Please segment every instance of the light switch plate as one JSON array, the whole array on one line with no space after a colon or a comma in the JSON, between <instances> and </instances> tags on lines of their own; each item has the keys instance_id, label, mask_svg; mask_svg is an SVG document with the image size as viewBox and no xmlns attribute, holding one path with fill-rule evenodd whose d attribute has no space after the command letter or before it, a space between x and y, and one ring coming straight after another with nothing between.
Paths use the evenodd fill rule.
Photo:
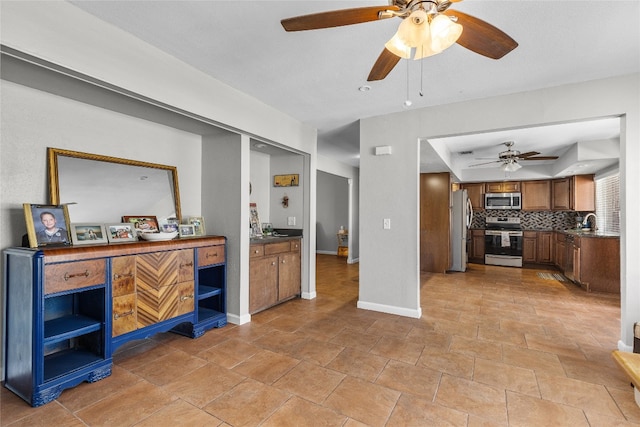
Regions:
<instances>
[{"instance_id":1,"label":"light switch plate","mask_svg":"<svg viewBox=\"0 0 640 427\"><path fill-rule=\"evenodd\" d=\"M385 218L383 221L383 228L386 229L391 229L391 225L390 218Z\"/></svg>"},{"instance_id":2,"label":"light switch plate","mask_svg":"<svg viewBox=\"0 0 640 427\"><path fill-rule=\"evenodd\" d=\"M290 226L295 226L296 224L296 217L288 217L287 220L287 225Z\"/></svg>"}]
</instances>

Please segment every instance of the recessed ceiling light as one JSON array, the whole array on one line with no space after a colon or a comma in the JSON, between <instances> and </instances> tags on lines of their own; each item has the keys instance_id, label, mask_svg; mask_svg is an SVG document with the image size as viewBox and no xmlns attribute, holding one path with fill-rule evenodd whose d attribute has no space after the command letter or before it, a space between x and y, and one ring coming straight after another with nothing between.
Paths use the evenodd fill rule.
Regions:
<instances>
[{"instance_id":1,"label":"recessed ceiling light","mask_svg":"<svg viewBox=\"0 0 640 427\"><path fill-rule=\"evenodd\" d=\"M367 85L363 85L358 88L358 90L362 92L366 92L371 90L371 86Z\"/></svg>"},{"instance_id":2,"label":"recessed ceiling light","mask_svg":"<svg viewBox=\"0 0 640 427\"><path fill-rule=\"evenodd\" d=\"M266 147L266 144L261 143L257 143L253 146L256 148L260 149Z\"/></svg>"}]
</instances>

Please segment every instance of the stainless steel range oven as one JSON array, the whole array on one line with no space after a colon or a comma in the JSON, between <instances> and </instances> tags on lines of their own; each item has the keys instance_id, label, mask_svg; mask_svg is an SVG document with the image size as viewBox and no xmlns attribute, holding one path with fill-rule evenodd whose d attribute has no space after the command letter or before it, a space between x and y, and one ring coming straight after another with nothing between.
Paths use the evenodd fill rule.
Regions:
<instances>
[{"instance_id":1,"label":"stainless steel range oven","mask_svg":"<svg viewBox=\"0 0 640 427\"><path fill-rule=\"evenodd\" d=\"M485 264L518 267L522 267L522 257L523 235L522 229L520 223L520 218L504 217L487 217L485 224Z\"/></svg>"}]
</instances>

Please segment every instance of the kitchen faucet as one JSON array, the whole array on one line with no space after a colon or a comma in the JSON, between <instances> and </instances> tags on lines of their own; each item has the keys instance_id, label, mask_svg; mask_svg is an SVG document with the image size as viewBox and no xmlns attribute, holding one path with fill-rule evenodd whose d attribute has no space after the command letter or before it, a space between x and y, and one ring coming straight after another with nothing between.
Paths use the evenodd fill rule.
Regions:
<instances>
[{"instance_id":1,"label":"kitchen faucet","mask_svg":"<svg viewBox=\"0 0 640 427\"><path fill-rule=\"evenodd\" d=\"M595 231L597 227L596 228L596 223L597 217L595 213L588 213L584 218L582 224L583 228L587 228L589 225L588 220L590 216L593 216L594 220L593 221L593 226L592 230Z\"/></svg>"}]
</instances>

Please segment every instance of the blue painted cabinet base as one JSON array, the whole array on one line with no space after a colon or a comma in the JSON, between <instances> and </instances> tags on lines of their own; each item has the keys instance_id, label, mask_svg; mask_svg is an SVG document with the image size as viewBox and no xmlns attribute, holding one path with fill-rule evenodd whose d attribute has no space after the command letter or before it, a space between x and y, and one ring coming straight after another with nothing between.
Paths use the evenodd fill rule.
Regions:
<instances>
[{"instance_id":1,"label":"blue painted cabinet base","mask_svg":"<svg viewBox=\"0 0 640 427\"><path fill-rule=\"evenodd\" d=\"M3 251L5 293L6 297L5 320L6 330L5 387L36 408L57 399L64 390L85 382L95 382L112 375L112 353L125 342L148 338L157 333L171 331L195 338L202 336L208 330L227 325L226 304L226 238L217 235L155 245L150 242L78 248L71 247L44 249L10 248ZM201 265L194 262L194 310L112 338L112 302L111 261L113 257L174 250L191 248L196 259L201 255ZM45 283L46 265L65 265L80 271L52 277L49 284ZM84 266L94 263L101 267L94 272Z\"/></svg>"}]
</instances>

